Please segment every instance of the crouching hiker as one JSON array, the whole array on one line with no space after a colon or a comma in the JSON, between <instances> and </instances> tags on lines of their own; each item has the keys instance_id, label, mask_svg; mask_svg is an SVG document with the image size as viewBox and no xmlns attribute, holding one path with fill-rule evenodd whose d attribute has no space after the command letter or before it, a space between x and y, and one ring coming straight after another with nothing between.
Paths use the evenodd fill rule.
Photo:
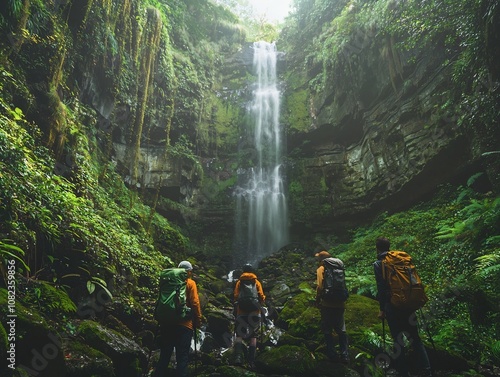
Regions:
<instances>
[{"instance_id":1,"label":"crouching hiker","mask_svg":"<svg viewBox=\"0 0 500 377\"><path fill-rule=\"evenodd\" d=\"M234 365L243 365L244 353L243 341L248 341L248 357L247 359L248 365L251 369L255 368L255 359L257 340L257 336L261 323L261 314L262 306L265 301L265 297L261 282L258 280L252 265L246 264L243 268L243 272L236 283L234 291L235 321L235 330L236 336L234 346Z\"/></svg>"}]
</instances>

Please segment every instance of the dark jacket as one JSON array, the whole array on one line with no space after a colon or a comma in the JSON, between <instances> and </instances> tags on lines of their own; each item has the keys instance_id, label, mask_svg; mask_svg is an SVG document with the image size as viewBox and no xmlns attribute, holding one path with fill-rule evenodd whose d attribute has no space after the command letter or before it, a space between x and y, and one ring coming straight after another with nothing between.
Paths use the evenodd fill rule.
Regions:
<instances>
[{"instance_id":1,"label":"dark jacket","mask_svg":"<svg viewBox=\"0 0 500 377\"><path fill-rule=\"evenodd\" d=\"M382 261L385 257L387 255L387 251L378 254L377 259L373 264L374 268L374 272L377 286L377 294L376 298L379 302L380 310L385 312L386 304L390 302L390 288L387 282L383 279L382 265Z\"/></svg>"}]
</instances>

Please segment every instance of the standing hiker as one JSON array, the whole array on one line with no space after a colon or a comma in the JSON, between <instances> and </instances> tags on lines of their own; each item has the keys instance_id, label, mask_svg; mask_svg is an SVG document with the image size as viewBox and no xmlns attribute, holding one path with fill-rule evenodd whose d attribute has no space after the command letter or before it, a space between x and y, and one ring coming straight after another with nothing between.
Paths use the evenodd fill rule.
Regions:
<instances>
[{"instance_id":1,"label":"standing hiker","mask_svg":"<svg viewBox=\"0 0 500 377\"><path fill-rule=\"evenodd\" d=\"M377 259L374 263L374 270L377 286L377 298L380 308L378 316L382 321L387 320L393 343L394 350L392 356L395 360L395 368L402 377L410 376L403 335L407 338L420 362L418 365L424 370L423 377L431 377L432 373L428 356L418 332L416 315L415 311L428 301L419 278L408 254L401 252L390 251L390 242L387 238L379 237L376 241ZM392 277L398 275L397 268L407 269L404 275L410 277L396 280L401 287L391 289ZM393 262L401 253L404 259L397 264L402 267L397 267ZM405 288L403 284L408 284L410 288ZM405 292L412 295L405 297Z\"/></svg>"},{"instance_id":2,"label":"standing hiker","mask_svg":"<svg viewBox=\"0 0 500 377\"><path fill-rule=\"evenodd\" d=\"M332 258L330 254L326 251L322 251L314 255L320 264L316 272L317 279L316 298L316 306L320 309L321 317L321 328L326 344L327 355L330 360L347 364L349 363L348 346L348 342L344 317L346 301L348 297L348 293L345 284L344 264L339 258ZM336 354L333 335L333 329L338 336L340 353Z\"/></svg>"},{"instance_id":3,"label":"standing hiker","mask_svg":"<svg viewBox=\"0 0 500 377\"><path fill-rule=\"evenodd\" d=\"M255 368L255 357L258 331L261 324L262 306L265 301L265 297L261 282L258 280L252 265L246 264L243 268L243 272L236 283L234 291L234 303L236 315L235 326L236 337L234 347L234 365L243 365L243 340L248 341L248 364L251 369Z\"/></svg>"},{"instance_id":4,"label":"standing hiker","mask_svg":"<svg viewBox=\"0 0 500 377\"><path fill-rule=\"evenodd\" d=\"M160 298L155 315L160 325L160 357L153 377L164 377L168 375L168 367L174 348L176 357L177 367L177 376L188 376L188 370L189 352L194 331L200 327L202 317L196 282L192 278L193 268L190 262L183 261L179 264L177 269L168 269L163 271L165 278L160 280ZM174 306L174 314L170 314L170 306ZM179 316L178 313L182 311L184 313ZM173 295L174 299L170 299Z\"/></svg>"}]
</instances>

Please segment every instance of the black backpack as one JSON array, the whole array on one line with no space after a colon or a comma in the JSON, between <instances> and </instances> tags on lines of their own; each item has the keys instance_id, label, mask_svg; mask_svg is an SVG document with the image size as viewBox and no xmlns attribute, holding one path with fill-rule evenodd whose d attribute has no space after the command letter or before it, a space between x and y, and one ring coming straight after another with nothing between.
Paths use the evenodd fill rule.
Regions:
<instances>
[{"instance_id":1,"label":"black backpack","mask_svg":"<svg viewBox=\"0 0 500 377\"><path fill-rule=\"evenodd\" d=\"M323 260L324 270L323 282L321 298L326 301L333 302L343 302L347 300L349 295L347 289L345 282L345 271L343 262L337 258L327 258Z\"/></svg>"},{"instance_id":2,"label":"black backpack","mask_svg":"<svg viewBox=\"0 0 500 377\"><path fill-rule=\"evenodd\" d=\"M242 311L247 312L252 312L260 310L260 306L256 284L255 280L240 280L238 300L238 306Z\"/></svg>"}]
</instances>

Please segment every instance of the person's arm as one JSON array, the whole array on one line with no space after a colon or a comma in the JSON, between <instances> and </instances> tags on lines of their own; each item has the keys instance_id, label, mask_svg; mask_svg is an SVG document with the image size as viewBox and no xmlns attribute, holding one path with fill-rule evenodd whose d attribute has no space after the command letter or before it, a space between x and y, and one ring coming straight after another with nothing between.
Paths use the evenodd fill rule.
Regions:
<instances>
[{"instance_id":1,"label":"person's arm","mask_svg":"<svg viewBox=\"0 0 500 377\"><path fill-rule=\"evenodd\" d=\"M264 293L262 285L259 280L256 280L256 285L259 298L260 303L262 306L265 302L266 297Z\"/></svg>"},{"instance_id":2,"label":"person's arm","mask_svg":"<svg viewBox=\"0 0 500 377\"><path fill-rule=\"evenodd\" d=\"M324 270L324 266L319 266L316 272L316 296L315 300L317 304L320 302L321 294L321 289L323 281Z\"/></svg>"},{"instance_id":3,"label":"person's arm","mask_svg":"<svg viewBox=\"0 0 500 377\"><path fill-rule=\"evenodd\" d=\"M235 285L235 287L233 293L233 303L236 303L238 299L239 295L240 281L241 280L238 280Z\"/></svg>"},{"instance_id":4,"label":"person's arm","mask_svg":"<svg viewBox=\"0 0 500 377\"><path fill-rule=\"evenodd\" d=\"M194 327L200 328L202 320L201 306L198 293L197 286L194 280L188 279L187 291L187 295L188 305L191 309L192 313L192 318Z\"/></svg>"},{"instance_id":5,"label":"person's arm","mask_svg":"<svg viewBox=\"0 0 500 377\"><path fill-rule=\"evenodd\" d=\"M381 261L377 260L374 264L374 271L377 287L377 293L376 298L379 302L379 307L380 309L378 317L380 318L384 318L385 314L384 312L388 294L388 289L387 284L383 278L382 271L383 266Z\"/></svg>"}]
</instances>

